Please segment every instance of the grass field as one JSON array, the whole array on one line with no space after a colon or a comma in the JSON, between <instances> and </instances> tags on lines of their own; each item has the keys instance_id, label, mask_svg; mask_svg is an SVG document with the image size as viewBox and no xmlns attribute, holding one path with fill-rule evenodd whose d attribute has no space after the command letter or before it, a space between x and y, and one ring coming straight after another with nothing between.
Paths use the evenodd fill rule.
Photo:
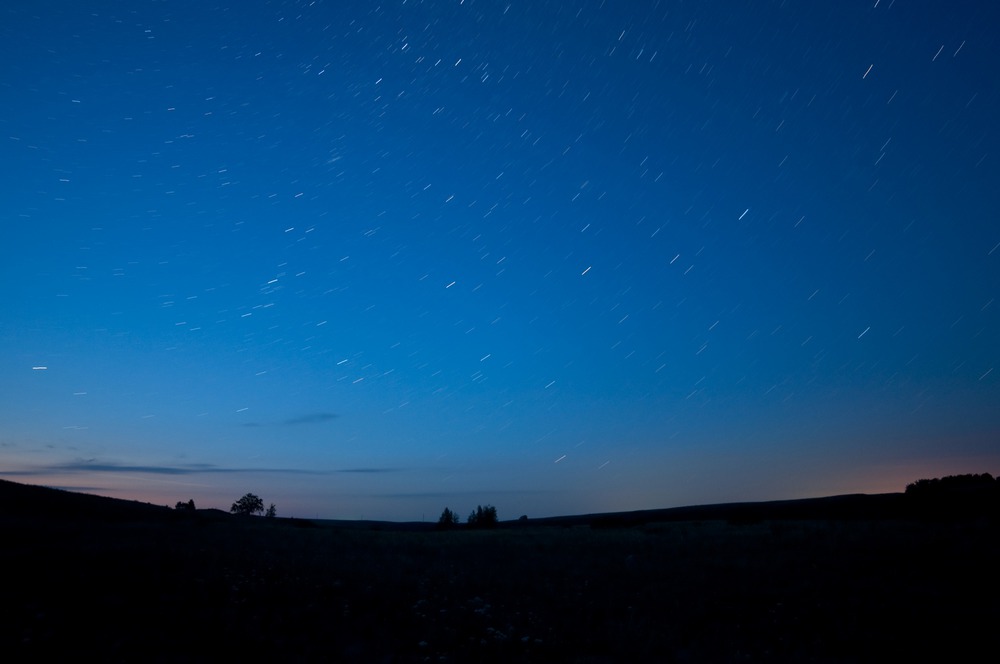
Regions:
<instances>
[{"instance_id":1,"label":"grass field","mask_svg":"<svg viewBox=\"0 0 1000 664\"><path fill-rule=\"evenodd\" d=\"M960 660L980 649L993 650L1000 611L1000 528L992 517L768 518L766 509L751 520L723 519L621 522L622 527L510 524L495 530L442 532L377 525L366 528L277 519L239 518L210 511L187 514L156 507L38 489L4 482L2 564L5 576L0 632L6 662L92 656L101 661L315 660L360 662L481 661L649 662L762 661L815 662Z\"/></svg>"}]
</instances>

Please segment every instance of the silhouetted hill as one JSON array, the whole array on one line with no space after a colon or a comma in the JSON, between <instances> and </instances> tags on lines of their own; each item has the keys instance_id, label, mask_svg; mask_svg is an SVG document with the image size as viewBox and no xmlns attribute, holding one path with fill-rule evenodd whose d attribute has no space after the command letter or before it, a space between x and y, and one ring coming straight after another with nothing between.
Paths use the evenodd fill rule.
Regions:
<instances>
[{"instance_id":1,"label":"silhouetted hill","mask_svg":"<svg viewBox=\"0 0 1000 664\"><path fill-rule=\"evenodd\" d=\"M502 529L530 528L548 526L562 527L625 528L655 523L694 521L724 521L736 524L778 520L873 520L928 517L952 519L1000 514L1000 483L987 474L916 481L909 485L905 493L869 494L852 494L804 499L714 504L631 511L558 516L501 521L498 527ZM215 509L198 509L193 515L157 505L0 480L0 515L119 521L188 518L192 516L201 520L234 518L230 513ZM274 522L306 527L329 527L341 529L425 532L435 530L435 524L430 522L400 522L369 520L296 519L278 517Z\"/></svg>"},{"instance_id":2,"label":"silhouetted hill","mask_svg":"<svg viewBox=\"0 0 1000 664\"><path fill-rule=\"evenodd\" d=\"M699 521L723 520L737 523L779 519L870 519L899 518L907 515L907 503L902 493L869 495L857 494L818 498L761 502L731 503L622 512L559 516L500 522L500 528L555 526L629 527L656 522ZM99 520L170 519L188 516L169 507L0 480L0 515L41 516L78 519L85 518ZM410 531L431 531L436 524L425 522L399 522L368 520L317 520L278 519L283 522L295 521L300 525L309 524L347 529ZM200 509L195 511L199 518L232 518L228 513L214 509Z\"/></svg>"},{"instance_id":3,"label":"silhouetted hill","mask_svg":"<svg viewBox=\"0 0 1000 664\"><path fill-rule=\"evenodd\" d=\"M435 530L433 524L239 517L217 510L182 510L0 481L0 565L7 573L0 609L0 651L8 661L159 661L526 662L744 661L801 662L965 661L992 647L1000 610L996 561L1000 555L1000 531L994 518L965 518L968 511L944 509L928 520L904 494L854 495L803 500L729 504L512 521L491 530Z\"/></svg>"},{"instance_id":4,"label":"silhouetted hill","mask_svg":"<svg viewBox=\"0 0 1000 664\"><path fill-rule=\"evenodd\" d=\"M97 520L115 520L168 518L173 512L170 508L150 504L39 486L27 485L0 479L0 516L41 516L58 518L75 519L84 517Z\"/></svg>"},{"instance_id":5,"label":"silhouetted hill","mask_svg":"<svg viewBox=\"0 0 1000 664\"><path fill-rule=\"evenodd\" d=\"M902 493L886 494L855 494L817 498L760 502L730 503L635 511L540 518L517 522L504 522L502 526L509 527L521 525L580 526L588 525L599 528L632 527L651 523L691 521L725 521L735 523L753 523L768 520L785 520L792 519L809 520L880 519L901 518L907 515L907 506Z\"/></svg>"}]
</instances>

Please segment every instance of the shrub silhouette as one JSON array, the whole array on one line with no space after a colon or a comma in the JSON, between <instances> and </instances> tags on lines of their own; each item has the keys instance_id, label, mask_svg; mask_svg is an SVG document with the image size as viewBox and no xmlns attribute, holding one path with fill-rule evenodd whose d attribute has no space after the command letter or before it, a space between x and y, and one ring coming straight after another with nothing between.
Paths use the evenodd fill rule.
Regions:
<instances>
[{"instance_id":1,"label":"shrub silhouette","mask_svg":"<svg viewBox=\"0 0 1000 664\"><path fill-rule=\"evenodd\" d=\"M265 513L265 517L272 518L276 517L276 506L272 502Z\"/></svg>"},{"instance_id":2,"label":"shrub silhouette","mask_svg":"<svg viewBox=\"0 0 1000 664\"><path fill-rule=\"evenodd\" d=\"M263 501L257 496L251 493L247 493L232 505L230 511L235 514L244 515L261 514L264 510Z\"/></svg>"},{"instance_id":3,"label":"shrub silhouette","mask_svg":"<svg viewBox=\"0 0 1000 664\"><path fill-rule=\"evenodd\" d=\"M467 521L470 528L492 528L496 526L498 521L496 508L490 505L483 506L479 505L470 515Z\"/></svg>"},{"instance_id":4,"label":"shrub silhouette","mask_svg":"<svg viewBox=\"0 0 1000 664\"><path fill-rule=\"evenodd\" d=\"M189 511L194 512L196 509L193 499L191 499L187 502L179 501L176 504L175 509L179 511Z\"/></svg>"},{"instance_id":5,"label":"shrub silhouette","mask_svg":"<svg viewBox=\"0 0 1000 664\"><path fill-rule=\"evenodd\" d=\"M439 518L437 524L439 529L448 529L453 528L458 525L460 521L458 515L447 507L446 507Z\"/></svg>"},{"instance_id":6,"label":"shrub silhouette","mask_svg":"<svg viewBox=\"0 0 1000 664\"><path fill-rule=\"evenodd\" d=\"M941 478L927 479L921 479L907 485L904 493L915 496L938 496L953 493L963 493L995 490L998 482L988 473L981 474L971 474L947 476Z\"/></svg>"},{"instance_id":7,"label":"shrub silhouette","mask_svg":"<svg viewBox=\"0 0 1000 664\"><path fill-rule=\"evenodd\" d=\"M904 495L912 509L924 516L939 518L954 516L973 517L979 515L1000 514L1000 480L994 479L989 473L947 476L931 479L921 479L907 485Z\"/></svg>"}]
</instances>

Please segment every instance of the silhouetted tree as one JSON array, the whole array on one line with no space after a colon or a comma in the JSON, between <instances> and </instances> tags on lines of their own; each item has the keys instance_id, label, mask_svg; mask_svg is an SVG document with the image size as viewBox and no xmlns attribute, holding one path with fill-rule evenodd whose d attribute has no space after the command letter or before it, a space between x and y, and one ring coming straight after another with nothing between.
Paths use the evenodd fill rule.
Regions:
<instances>
[{"instance_id":1,"label":"silhouetted tree","mask_svg":"<svg viewBox=\"0 0 1000 664\"><path fill-rule=\"evenodd\" d=\"M233 504L230 511L235 514L244 515L261 514L264 510L263 500L252 493L248 493Z\"/></svg>"},{"instance_id":2,"label":"silhouetted tree","mask_svg":"<svg viewBox=\"0 0 1000 664\"><path fill-rule=\"evenodd\" d=\"M176 510L183 511L195 511L195 504L192 498L188 502L178 501L175 507Z\"/></svg>"},{"instance_id":3,"label":"silhouetted tree","mask_svg":"<svg viewBox=\"0 0 1000 664\"><path fill-rule=\"evenodd\" d=\"M921 479L907 485L905 495L910 506L923 516L933 518L941 518L970 517L987 514L1000 515L1000 481L988 473L949 476L931 479Z\"/></svg>"},{"instance_id":4,"label":"silhouetted tree","mask_svg":"<svg viewBox=\"0 0 1000 664\"><path fill-rule=\"evenodd\" d=\"M448 529L458 525L460 521L458 515L447 507L443 511L437 523L438 527L442 529Z\"/></svg>"},{"instance_id":5,"label":"silhouetted tree","mask_svg":"<svg viewBox=\"0 0 1000 664\"><path fill-rule=\"evenodd\" d=\"M274 503L271 503L266 512L264 517L271 518L276 517L276 508Z\"/></svg>"},{"instance_id":6,"label":"silhouetted tree","mask_svg":"<svg viewBox=\"0 0 1000 664\"><path fill-rule=\"evenodd\" d=\"M911 495L939 495L947 493L992 490L997 486L997 482L989 472L980 474L970 474L947 476L941 478L927 479L921 479L907 485L905 493Z\"/></svg>"},{"instance_id":7,"label":"silhouetted tree","mask_svg":"<svg viewBox=\"0 0 1000 664\"><path fill-rule=\"evenodd\" d=\"M492 528L496 526L498 522L496 508L490 505L484 506L479 505L470 515L467 522L470 528Z\"/></svg>"}]
</instances>

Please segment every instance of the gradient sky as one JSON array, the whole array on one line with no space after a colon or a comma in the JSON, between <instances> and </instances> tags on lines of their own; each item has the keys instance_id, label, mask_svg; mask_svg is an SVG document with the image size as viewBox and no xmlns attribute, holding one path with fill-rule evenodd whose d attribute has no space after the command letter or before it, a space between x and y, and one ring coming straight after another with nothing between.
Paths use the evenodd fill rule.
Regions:
<instances>
[{"instance_id":1,"label":"gradient sky","mask_svg":"<svg viewBox=\"0 0 1000 664\"><path fill-rule=\"evenodd\" d=\"M0 143L3 300L0 306L0 477L172 505L179 499L222 509L250 490L285 516L414 520L491 503L507 518L902 489L918 477L1000 470L1000 139L999 8L979 1L754 2L299 1L8 2L0 12Z\"/></svg>"}]
</instances>

